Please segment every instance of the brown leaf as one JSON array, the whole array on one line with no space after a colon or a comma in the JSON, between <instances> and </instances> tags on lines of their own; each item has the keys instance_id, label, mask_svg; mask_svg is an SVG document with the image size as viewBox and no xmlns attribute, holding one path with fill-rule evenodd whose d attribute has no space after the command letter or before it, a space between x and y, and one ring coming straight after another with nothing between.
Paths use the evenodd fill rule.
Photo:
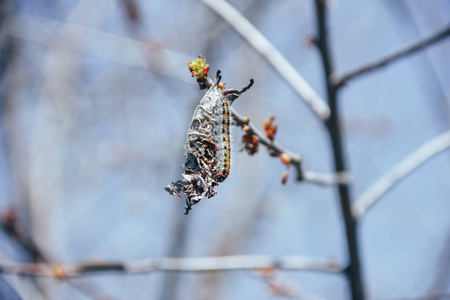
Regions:
<instances>
[{"instance_id":1,"label":"brown leaf","mask_svg":"<svg viewBox=\"0 0 450 300\"><path fill-rule=\"evenodd\" d=\"M248 132L242 136L242 143L244 147L248 154L252 155L259 151L259 138L255 135L249 134Z\"/></svg>"}]
</instances>

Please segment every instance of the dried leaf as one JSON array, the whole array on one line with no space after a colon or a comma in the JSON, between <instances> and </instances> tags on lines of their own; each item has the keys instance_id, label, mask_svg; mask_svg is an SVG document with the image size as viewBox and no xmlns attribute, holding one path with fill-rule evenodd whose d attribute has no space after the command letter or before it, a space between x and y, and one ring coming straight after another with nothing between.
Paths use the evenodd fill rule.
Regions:
<instances>
[{"instance_id":1,"label":"dried leaf","mask_svg":"<svg viewBox=\"0 0 450 300\"><path fill-rule=\"evenodd\" d=\"M242 136L242 143L244 147L248 154L253 155L259 150L259 137L258 137L255 135L249 134L248 132Z\"/></svg>"}]
</instances>

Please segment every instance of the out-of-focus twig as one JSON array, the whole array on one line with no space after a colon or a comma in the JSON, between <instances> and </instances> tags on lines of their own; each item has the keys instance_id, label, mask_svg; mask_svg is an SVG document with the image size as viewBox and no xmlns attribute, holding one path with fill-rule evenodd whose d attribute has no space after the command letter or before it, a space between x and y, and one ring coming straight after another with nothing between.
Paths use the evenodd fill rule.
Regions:
<instances>
[{"instance_id":1,"label":"out-of-focus twig","mask_svg":"<svg viewBox=\"0 0 450 300\"><path fill-rule=\"evenodd\" d=\"M9 208L0 218L0 229L8 235L31 259L34 263L47 263L50 261L46 256L37 246L29 235L20 226L18 221L16 212L14 208ZM112 300L113 298L99 291L97 286L88 282L83 282L83 283L67 280L69 284L85 295L87 297L93 299L99 299L102 295ZM3 270L0 266L0 274Z\"/></svg>"},{"instance_id":2,"label":"out-of-focus twig","mask_svg":"<svg viewBox=\"0 0 450 300\"><path fill-rule=\"evenodd\" d=\"M402 179L404 178L421 165L435 155L450 147L450 130L449 130L427 142L403 160L375 183L355 201L352 207L352 211L355 218L360 218L369 209L385 194Z\"/></svg>"},{"instance_id":3,"label":"out-of-focus twig","mask_svg":"<svg viewBox=\"0 0 450 300\"><path fill-rule=\"evenodd\" d=\"M307 181L321 185L327 185L346 184L350 182L351 178L349 173L345 171L335 173L325 174L319 173L312 171L303 171L303 181Z\"/></svg>"},{"instance_id":4,"label":"out-of-focus twig","mask_svg":"<svg viewBox=\"0 0 450 300\"><path fill-rule=\"evenodd\" d=\"M16 212L13 208L9 208L0 218L0 228L13 240L19 245L20 245L23 251L30 257L33 262L45 262L46 260L44 256L41 252L37 247L33 241L23 230L19 229Z\"/></svg>"},{"instance_id":5,"label":"out-of-focus twig","mask_svg":"<svg viewBox=\"0 0 450 300\"><path fill-rule=\"evenodd\" d=\"M383 300L401 300L405 299L412 300L449 300L450 298L450 293L429 293L431 294L415 297L411 297L403 298L405 297L399 298L387 298Z\"/></svg>"},{"instance_id":6,"label":"out-of-focus twig","mask_svg":"<svg viewBox=\"0 0 450 300\"><path fill-rule=\"evenodd\" d=\"M129 274L144 273L148 273L158 271L205 272L247 270L264 269L271 268L275 269L305 271L313 271L331 273L341 273L345 268L339 263L334 260L327 259L311 258L296 255L292 256L278 256L280 257L251 255L249 256L226 256L210 257L188 258L162 258L148 259L137 261L120 263L108 262L104 262L60 264L31 263L33 264L9 262L0 262L0 273L26 275L44 277L51 277L60 279L85 276L89 274L107 272L116 272Z\"/></svg>"},{"instance_id":7,"label":"out-of-focus twig","mask_svg":"<svg viewBox=\"0 0 450 300\"><path fill-rule=\"evenodd\" d=\"M126 16L128 21L134 23L139 23L141 20L141 12L138 3L134 0L120 0L121 5L122 3L123 11Z\"/></svg>"},{"instance_id":8,"label":"out-of-focus twig","mask_svg":"<svg viewBox=\"0 0 450 300\"><path fill-rule=\"evenodd\" d=\"M262 133L250 122L245 120L245 118L243 117L232 108L231 109L233 117L238 126L248 125L250 129L248 132L250 134L255 135L259 138L259 142L264 145L268 148L278 153L286 153L291 157L290 164L295 167L297 174L297 181L306 181L317 184L322 185L333 185L341 183L348 183L349 177L347 173L345 172L334 174L325 174L317 173L313 171L304 171L302 167L302 158L299 154L295 154L285 149L276 141L272 141L268 138Z\"/></svg>"},{"instance_id":9,"label":"out-of-focus twig","mask_svg":"<svg viewBox=\"0 0 450 300\"><path fill-rule=\"evenodd\" d=\"M409 55L419 51L440 41L450 36L450 26L443 30L436 33L431 36L411 44L400 50L368 64L355 69L333 79L335 80L334 85L340 86L353 79L365 74L376 70L396 61Z\"/></svg>"},{"instance_id":10,"label":"out-of-focus twig","mask_svg":"<svg viewBox=\"0 0 450 300\"><path fill-rule=\"evenodd\" d=\"M273 68L284 78L312 109L317 116L322 120L326 120L330 114L330 110L327 104L316 93L304 79L277 49L244 17L234 8L224 0L200 0L217 14L221 17L241 35L256 51L260 53Z\"/></svg>"},{"instance_id":11,"label":"out-of-focus twig","mask_svg":"<svg viewBox=\"0 0 450 300\"><path fill-rule=\"evenodd\" d=\"M115 35L76 24L65 23L43 17L32 16L24 13L16 14L15 22L17 25L10 28L6 33L11 37L16 39L45 45L50 47L57 36L58 28L64 26L64 37L71 42L69 43L58 44L59 48L70 52L81 53L104 59L131 67L148 70L186 83L191 83L191 80L185 76L185 72L177 72L180 65L185 65L191 57L178 52L167 49L155 43L149 42L147 43ZM90 41L97 41L91 44ZM37 28L41 30L31 30Z\"/></svg>"}]
</instances>

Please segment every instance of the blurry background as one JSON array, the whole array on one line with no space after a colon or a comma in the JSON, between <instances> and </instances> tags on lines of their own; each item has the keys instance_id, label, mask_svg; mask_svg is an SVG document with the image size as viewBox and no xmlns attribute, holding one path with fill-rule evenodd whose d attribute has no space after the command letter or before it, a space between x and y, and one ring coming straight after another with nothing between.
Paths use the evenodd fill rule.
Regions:
<instances>
[{"instance_id":1,"label":"blurry background","mask_svg":"<svg viewBox=\"0 0 450 300\"><path fill-rule=\"evenodd\" d=\"M126 261L169 256L191 257L241 254L300 255L346 260L346 243L335 188L295 182L293 170L286 186L281 185L281 176L286 168L263 148L252 157L240 151L241 130L235 127L232 174L218 189L218 195L195 206L188 216L184 215L184 198L179 200L162 190L166 185L181 178L186 133L195 107L203 94L189 74L186 63L201 53L210 65L212 75L220 68L228 88L242 88L253 77L256 85L235 102L234 108L260 126L269 116L275 116L278 127L277 139L284 147L303 156L305 169L327 173L332 171L331 151L327 131L288 84L227 24L199 1L83 0L1 0L0 119L0 214L12 213L48 259L57 262L100 260ZM403 158L426 141L445 131L450 126L450 44L447 40L384 69L351 82L343 91L340 98L346 155L353 178L352 193L355 198ZM432 159L393 189L364 218L359 229L364 279L370 299L404 299L450 291L450 157L448 151ZM339 0L330 3L330 28L332 52L338 72L348 71L440 30L449 24L450 2L444 0L388 1L361 1ZM88 299L106 296L112 299L274 299L264 281L250 272L237 272L202 274L154 273L139 275L108 273L71 280L74 284L45 278L36 280L9 275L3 276L24 299ZM321 96L325 96L321 62L317 50L306 41L316 33L313 1L231 0L232 4L260 30L294 66ZM349 299L345 276L306 272L281 272L282 279L295 290L299 299ZM3 231L0 235L0 260L5 261L27 261L31 258Z\"/></svg>"}]
</instances>

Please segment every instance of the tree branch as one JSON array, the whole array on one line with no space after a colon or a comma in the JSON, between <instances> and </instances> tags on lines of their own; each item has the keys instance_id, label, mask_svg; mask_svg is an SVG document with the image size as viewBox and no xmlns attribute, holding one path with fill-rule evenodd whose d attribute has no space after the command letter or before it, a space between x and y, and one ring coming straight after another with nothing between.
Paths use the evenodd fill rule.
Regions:
<instances>
[{"instance_id":1,"label":"tree branch","mask_svg":"<svg viewBox=\"0 0 450 300\"><path fill-rule=\"evenodd\" d=\"M347 171L342 140L342 135L340 127L340 119L337 90L337 86L333 84L332 79L334 71L333 61L329 44L328 37L326 0L314 0L316 9L317 27L317 35L315 43L319 50L323 65L326 88L328 101L331 113L329 118L326 123L331 141L333 153L335 171L338 173ZM364 283L362 277L357 232L357 221L353 216L351 212L351 197L348 183L338 185L339 196L341 212L344 223L349 260L349 264L346 273L352 298L354 300L363 300L365 296L365 292Z\"/></svg>"},{"instance_id":2,"label":"tree branch","mask_svg":"<svg viewBox=\"0 0 450 300\"><path fill-rule=\"evenodd\" d=\"M217 257L181 258L165 258L147 259L139 261L120 263L108 262L78 263L68 264L48 264L38 263L32 264L8 262L0 262L0 272L9 274L26 275L45 277L54 277L59 279L84 276L90 274L106 272L116 272L129 274L148 273L158 271L197 272L233 271L240 270L275 269L305 271L314 271L330 273L338 273L344 271L342 265L333 260L312 258L308 258L301 256L283 256L279 257L265 256L221 256Z\"/></svg>"},{"instance_id":3,"label":"tree branch","mask_svg":"<svg viewBox=\"0 0 450 300\"><path fill-rule=\"evenodd\" d=\"M349 81L367 73L374 71L409 55L419 51L440 41L450 36L450 26L445 29L436 33L431 36L416 42L400 50L368 64L360 67L341 76L336 78L334 84L337 86L341 86Z\"/></svg>"},{"instance_id":4,"label":"tree branch","mask_svg":"<svg viewBox=\"0 0 450 300\"><path fill-rule=\"evenodd\" d=\"M231 109L233 117L238 126L247 125L250 127L249 134L257 136L259 138L259 142L277 153L287 153L291 158L290 164L294 166L297 174L297 181L306 181L320 185L333 185L341 183L349 183L349 178L348 173L344 172L332 174L325 174L317 173L313 171L304 171L302 167L302 159L301 155L292 153L292 152L283 148L278 142L269 140L265 134L261 133L252 123L246 120L240 115L232 108Z\"/></svg>"},{"instance_id":5,"label":"tree branch","mask_svg":"<svg viewBox=\"0 0 450 300\"><path fill-rule=\"evenodd\" d=\"M186 77L185 72L178 71L180 65L185 65L192 57L183 54L163 47L154 41L144 42L128 38L115 35L83 26L70 23L66 23L43 17L34 16L23 13L17 13L14 20L15 26L6 29L6 34L15 39L40 44L51 47L53 42L58 38L57 32L59 27L64 27L64 35L70 42L59 46L65 50L71 52L85 54L134 68L144 69L185 83L191 83L191 79ZM141 55L122 55L131 49ZM28 30L28 28L39 28L42 30L36 31ZM89 43L92 41L96 41L96 43Z\"/></svg>"},{"instance_id":6,"label":"tree branch","mask_svg":"<svg viewBox=\"0 0 450 300\"><path fill-rule=\"evenodd\" d=\"M258 52L263 56L266 60L293 88L304 100L321 120L326 120L330 114L330 110L327 104L321 99L304 79L277 49L244 17L234 8L224 0L200 0L221 17L231 26Z\"/></svg>"},{"instance_id":7,"label":"tree branch","mask_svg":"<svg viewBox=\"0 0 450 300\"><path fill-rule=\"evenodd\" d=\"M42 263L48 263L49 259L42 252L37 246L32 239L18 224L16 212L12 207L7 212L2 215L0 219L0 228L11 240L15 241L31 259L34 263L24 264L30 266ZM115 298L100 291L98 287L94 284L89 282L75 282L67 280L69 284L90 299L98 299L103 296L111 300ZM0 262L0 273L4 272Z\"/></svg>"},{"instance_id":8,"label":"tree branch","mask_svg":"<svg viewBox=\"0 0 450 300\"><path fill-rule=\"evenodd\" d=\"M380 199L385 194L400 181L425 162L437 154L450 147L450 130L449 130L427 142L407 157L381 178L374 184L355 201L352 207L352 214L358 219Z\"/></svg>"}]
</instances>

